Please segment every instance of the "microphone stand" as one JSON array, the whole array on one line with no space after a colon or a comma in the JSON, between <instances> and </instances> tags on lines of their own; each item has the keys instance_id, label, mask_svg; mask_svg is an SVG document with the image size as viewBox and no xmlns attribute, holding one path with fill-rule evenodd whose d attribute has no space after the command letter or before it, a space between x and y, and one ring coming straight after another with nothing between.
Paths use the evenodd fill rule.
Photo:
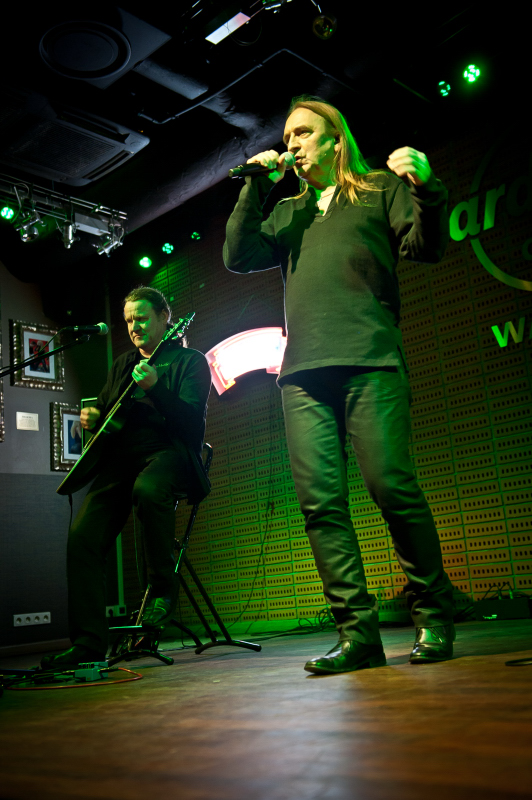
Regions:
<instances>
[{"instance_id":1,"label":"microphone stand","mask_svg":"<svg viewBox=\"0 0 532 800\"><path fill-rule=\"evenodd\" d=\"M90 334L83 334L80 338L66 344L58 347L48 352L38 354L29 358L24 361L0 370L0 379L8 375L12 374L21 370L25 367L43 360L64 350L69 349L79 344L89 341L90 337Z\"/></svg>"}]
</instances>

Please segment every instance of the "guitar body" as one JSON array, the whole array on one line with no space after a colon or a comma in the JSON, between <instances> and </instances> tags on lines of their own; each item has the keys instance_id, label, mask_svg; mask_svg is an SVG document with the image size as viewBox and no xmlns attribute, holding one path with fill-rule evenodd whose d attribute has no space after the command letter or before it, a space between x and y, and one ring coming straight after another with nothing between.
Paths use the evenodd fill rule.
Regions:
<instances>
[{"instance_id":1,"label":"guitar body","mask_svg":"<svg viewBox=\"0 0 532 800\"><path fill-rule=\"evenodd\" d=\"M102 456L110 439L123 428L129 410L132 404L132 398L137 386L136 382L132 381L107 415L99 430L91 437L82 453L56 491L59 495L70 495L78 491L92 481L98 472ZM165 343L180 337L195 316L193 311L167 332L148 360L148 364L156 364L156 359Z\"/></svg>"},{"instance_id":2,"label":"guitar body","mask_svg":"<svg viewBox=\"0 0 532 800\"><path fill-rule=\"evenodd\" d=\"M99 470L100 462L107 444L111 436L121 430L125 422L126 414L115 412L112 417L108 416L99 430L89 441L80 456L56 491L59 495L67 495L75 493L92 481Z\"/></svg>"}]
</instances>

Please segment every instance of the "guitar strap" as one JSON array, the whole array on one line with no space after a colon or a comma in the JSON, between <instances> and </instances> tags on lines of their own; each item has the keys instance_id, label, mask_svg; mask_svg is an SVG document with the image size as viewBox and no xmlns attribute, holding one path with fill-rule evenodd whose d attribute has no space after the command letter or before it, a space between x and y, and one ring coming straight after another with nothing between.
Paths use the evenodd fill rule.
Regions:
<instances>
[{"instance_id":1,"label":"guitar strap","mask_svg":"<svg viewBox=\"0 0 532 800\"><path fill-rule=\"evenodd\" d=\"M151 365L157 368L158 380L165 374L171 365L177 358L182 348L180 345L173 348L163 346L161 354L157 354L155 361ZM137 387L131 397L131 400L139 400L146 396L145 391L138 386Z\"/></svg>"}]
</instances>

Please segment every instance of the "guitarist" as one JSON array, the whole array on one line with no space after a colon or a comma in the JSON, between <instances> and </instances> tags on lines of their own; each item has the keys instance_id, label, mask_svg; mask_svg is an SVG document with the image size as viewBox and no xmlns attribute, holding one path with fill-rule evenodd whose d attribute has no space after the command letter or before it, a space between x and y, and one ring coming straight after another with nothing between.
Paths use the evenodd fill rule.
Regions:
<instances>
[{"instance_id":1,"label":"guitarist","mask_svg":"<svg viewBox=\"0 0 532 800\"><path fill-rule=\"evenodd\" d=\"M67 550L67 568L70 636L73 646L61 655L43 657L41 664L44 669L71 669L79 663L104 660L107 649L105 570L106 557L127 519L132 506L141 529L148 580L152 588L143 623L148 628L161 628L171 619L177 597L174 555L175 507L177 495L187 495L189 502L197 502L208 494L210 487L201 459L208 396L211 385L210 369L203 353L182 346L182 339L165 343L156 355L155 366L146 363L170 326L171 310L165 296L156 289L140 286L128 294L124 301L124 318L135 349L117 357L94 406L81 410L81 425L94 433L133 378L138 387L122 429L107 439L99 470L70 529Z\"/></svg>"}]
</instances>

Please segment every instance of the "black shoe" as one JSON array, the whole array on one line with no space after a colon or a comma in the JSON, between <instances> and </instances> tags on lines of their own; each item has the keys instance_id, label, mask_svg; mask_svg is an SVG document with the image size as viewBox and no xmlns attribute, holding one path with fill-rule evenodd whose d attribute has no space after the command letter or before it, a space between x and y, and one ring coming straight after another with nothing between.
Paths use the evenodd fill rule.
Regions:
<instances>
[{"instance_id":1,"label":"black shoe","mask_svg":"<svg viewBox=\"0 0 532 800\"><path fill-rule=\"evenodd\" d=\"M142 627L152 629L163 628L172 619L174 608L170 597L159 597L152 599L147 603L142 620Z\"/></svg>"},{"instance_id":2,"label":"black shoe","mask_svg":"<svg viewBox=\"0 0 532 800\"><path fill-rule=\"evenodd\" d=\"M386 658L381 644L369 645L353 640L344 640L337 643L325 656L312 659L306 663L304 669L312 673L325 674L342 673L372 667L386 666Z\"/></svg>"},{"instance_id":3,"label":"black shoe","mask_svg":"<svg viewBox=\"0 0 532 800\"><path fill-rule=\"evenodd\" d=\"M420 627L416 629L416 637L414 647L409 658L411 663L427 663L447 660L452 658L453 654L453 642L455 638L455 631L453 623L446 626L428 627Z\"/></svg>"},{"instance_id":4,"label":"black shoe","mask_svg":"<svg viewBox=\"0 0 532 800\"><path fill-rule=\"evenodd\" d=\"M50 655L44 656L41 660L41 669L48 671L64 671L78 668L80 664L84 663L101 662L105 662L105 654L102 654L83 646L74 645L72 648L58 655Z\"/></svg>"}]
</instances>

